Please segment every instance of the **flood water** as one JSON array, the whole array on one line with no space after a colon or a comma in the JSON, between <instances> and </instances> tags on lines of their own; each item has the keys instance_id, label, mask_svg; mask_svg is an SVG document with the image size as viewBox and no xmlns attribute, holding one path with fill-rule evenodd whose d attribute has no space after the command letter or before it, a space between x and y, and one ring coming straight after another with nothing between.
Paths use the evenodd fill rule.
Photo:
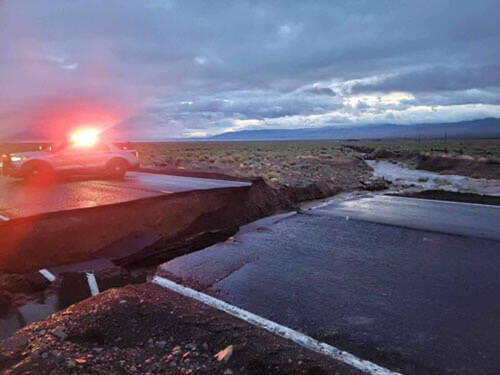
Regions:
<instances>
[{"instance_id":1,"label":"flood water","mask_svg":"<svg viewBox=\"0 0 500 375\"><path fill-rule=\"evenodd\" d=\"M399 164L385 161L367 160L367 164L373 168L373 178L383 178L391 182L397 186L413 185L426 190L435 189L457 192L468 193L472 193L485 195L500 196L500 180L477 179L458 175L446 175L433 172L408 168Z\"/></svg>"}]
</instances>

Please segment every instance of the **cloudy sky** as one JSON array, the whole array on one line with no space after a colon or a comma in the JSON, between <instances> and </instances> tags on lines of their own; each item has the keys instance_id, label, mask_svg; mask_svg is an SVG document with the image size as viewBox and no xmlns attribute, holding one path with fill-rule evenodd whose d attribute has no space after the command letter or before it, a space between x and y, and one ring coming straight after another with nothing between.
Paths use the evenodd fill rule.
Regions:
<instances>
[{"instance_id":1,"label":"cloudy sky","mask_svg":"<svg viewBox=\"0 0 500 375\"><path fill-rule=\"evenodd\" d=\"M451 121L500 116L500 2L496 0L432 0L412 1L392 0L268 1L78 0L0 0L0 138L58 136L71 127L90 124L108 127L121 138L146 139L207 135L239 129L320 127L330 125Z\"/></svg>"}]
</instances>

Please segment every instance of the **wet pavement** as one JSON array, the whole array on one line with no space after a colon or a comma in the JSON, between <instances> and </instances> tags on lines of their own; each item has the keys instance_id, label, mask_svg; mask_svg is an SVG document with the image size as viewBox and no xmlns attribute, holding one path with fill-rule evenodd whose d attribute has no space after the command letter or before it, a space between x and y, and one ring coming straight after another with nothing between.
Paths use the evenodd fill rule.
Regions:
<instances>
[{"instance_id":1,"label":"wet pavement","mask_svg":"<svg viewBox=\"0 0 500 375\"><path fill-rule=\"evenodd\" d=\"M240 187L251 186L245 182L197 178L135 172L128 172L124 180L89 179L77 178L61 180L48 186L32 186L23 181L5 177L0 177L0 222L15 218L24 217L44 213L114 204L134 200L168 194L198 190L207 190L234 187Z\"/></svg>"},{"instance_id":2,"label":"wet pavement","mask_svg":"<svg viewBox=\"0 0 500 375\"><path fill-rule=\"evenodd\" d=\"M359 220L338 212L339 206L328 206L293 215L278 216L254 223L226 242L170 261L159 268L159 273L172 279L217 297L227 302L307 334L391 369L401 368L405 374L496 374L500 363L500 319L500 280L497 273L500 268L500 242L496 240L464 236L464 226L477 227L478 216L483 208L477 204L472 211L453 203L421 201L422 209L408 207L407 198L392 197L389 201L372 200L358 205L357 212L381 211L378 219ZM426 231L426 224L435 214L436 222L460 215L465 215L448 228L453 234ZM411 229L396 225L407 215L415 219ZM395 222L378 223L385 215ZM498 224L498 216L489 218Z\"/></svg>"},{"instance_id":3,"label":"wet pavement","mask_svg":"<svg viewBox=\"0 0 500 375\"><path fill-rule=\"evenodd\" d=\"M379 195L373 196L359 197L337 202L319 209L338 216L378 223L451 234L500 240L500 206L453 202L412 198L404 198L392 196Z\"/></svg>"}]
</instances>

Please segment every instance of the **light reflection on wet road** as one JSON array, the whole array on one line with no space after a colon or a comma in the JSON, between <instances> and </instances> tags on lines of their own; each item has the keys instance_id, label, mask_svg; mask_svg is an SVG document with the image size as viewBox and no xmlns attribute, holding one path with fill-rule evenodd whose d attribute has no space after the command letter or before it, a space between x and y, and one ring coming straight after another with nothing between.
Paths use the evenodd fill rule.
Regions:
<instances>
[{"instance_id":1,"label":"light reflection on wet road","mask_svg":"<svg viewBox=\"0 0 500 375\"><path fill-rule=\"evenodd\" d=\"M44 213L118 203L128 201L172 193L196 190L204 190L231 187L248 186L250 184L243 182L207 179L135 172L129 172L123 180L87 179L70 179L59 181L47 187L28 186L24 181L0 177L0 215L9 219Z\"/></svg>"}]
</instances>

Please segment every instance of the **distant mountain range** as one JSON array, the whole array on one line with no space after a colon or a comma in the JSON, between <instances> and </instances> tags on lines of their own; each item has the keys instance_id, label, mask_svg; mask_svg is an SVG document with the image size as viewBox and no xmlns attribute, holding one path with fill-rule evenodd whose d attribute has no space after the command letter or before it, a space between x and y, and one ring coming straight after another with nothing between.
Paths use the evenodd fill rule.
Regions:
<instances>
[{"instance_id":1,"label":"distant mountain range","mask_svg":"<svg viewBox=\"0 0 500 375\"><path fill-rule=\"evenodd\" d=\"M318 128L280 129L246 130L222 133L214 136L201 138L197 137L186 138L150 139L150 142L174 141L247 140L309 140L332 139L344 140L353 139L377 139L406 138L415 139L420 138L424 139L463 138L500 138L500 118L485 118L476 120L447 123L433 123L406 125L396 124L344 125L330 126ZM21 131L4 138L0 137L0 142L45 142L50 141L39 127L28 132Z\"/></svg>"},{"instance_id":2,"label":"distant mountain range","mask_svg":"<svg viewBox=\"0 0 500 375\"><path fill-rule=\"evenodd\" d=\"M496 118L485 118L476 120L446 123L432 123L408 125L390 124L383 124L339 126L332 126L317 128L285 129L244 130L224 133L210 137L213 140L294 140L337 139L341 140L356 139L421 138L500 138L500 119Z\"/></svg>"}]
</instances>

